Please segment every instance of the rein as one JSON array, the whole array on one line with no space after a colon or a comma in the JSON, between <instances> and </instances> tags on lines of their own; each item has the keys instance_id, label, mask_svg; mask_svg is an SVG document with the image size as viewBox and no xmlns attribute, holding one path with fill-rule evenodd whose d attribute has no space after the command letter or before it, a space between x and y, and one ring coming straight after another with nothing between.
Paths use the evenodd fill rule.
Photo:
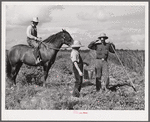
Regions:
<instances>
[{"instance_id":1,"label":"rein","mask_svg":"<svg viewBox=\"0 0 150 122\"><path fill-rule=\"evenodd\" d=\"M47 49L50 49L59 50L57 51L62 50L60 48L50 47L50 44L46 45L48 44L46 44L42 41L40 41L39 45L43 44ZM65 47L65 49L68 48L70 47Z\"/></svg>"},{"instance_id":2,"label":"rein","mask_svg":"<svg viewBox=\"0 0 150 122\"><path fill-rule=\"evenodd\" d=\"M59 52L60 48L51 47L49 43L48 45L45 44L47 48L47 49L51 49L58 50Z\"/></svg>"}]
</instances>

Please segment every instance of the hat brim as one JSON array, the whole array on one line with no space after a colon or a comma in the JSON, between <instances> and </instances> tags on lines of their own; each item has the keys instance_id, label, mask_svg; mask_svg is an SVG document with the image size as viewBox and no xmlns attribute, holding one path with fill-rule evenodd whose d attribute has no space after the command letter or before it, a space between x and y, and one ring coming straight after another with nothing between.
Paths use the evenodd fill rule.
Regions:
<instances>
[{"instance_id":1,"label":"hat brim","mask_svg":"<svg viewBox=\"0 0 150 122\"><path fill-rule=\"evenodd\" d=\"M108 37L106 36L102 36L97 38L100 38L98 39L103 38L108 39Z\"/></svg>"},{"instance_id":2,"label":"hat brim","mask_svg":"<svg viewBox=\"0 0 150 122\"><path fill-rule=\"evenodd\" d=\"M73 45L70 47L85 47L82 45Z\"/></svg>"},{"instance_id":3,"label":"hat brim","mask_svg":"<svg viewBox=\"0 0 150 122\"><path fill-rule=\"evenodd\" d=\"M32 20L31 22L39 23L40 22L36 22Z\"/></svg>"}]
</instances>

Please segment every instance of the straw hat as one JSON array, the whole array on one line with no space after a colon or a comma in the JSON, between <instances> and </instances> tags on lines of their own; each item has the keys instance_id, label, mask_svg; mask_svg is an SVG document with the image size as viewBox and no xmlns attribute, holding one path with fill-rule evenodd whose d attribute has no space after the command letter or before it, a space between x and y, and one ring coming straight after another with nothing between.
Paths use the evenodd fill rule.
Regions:
<instances>
[{"instance_id":1,"label":"straw hat","mask_svg":"<svg viewBox=\"0 0 150 122\"><path fill-rule=\"evenodd\" d=\"M98 36L99 40L101 38L109 39L108 38L105 33L101 33L99 37Z\"/></svg>"},{"instance_id":2,"label":"straw hat","mask_svg":"<svg viewBox=\"0 0 150 122\"><path fill-rule=\"evenodd\" d=\"M81 42L76 40L75 42L74 40L74 44L70 47L83 47L85 46L81 45Z\"/></svg>"},{"instance_id":3,"label":"straw hat","mask_svg":"<svg viewBox=\"0 0 150 122\"><path fill-rule=\"evenodd\" d=\"M33 22L39 22L38 17L33 17L32 23Z\"/></svg>"}]
</instances>

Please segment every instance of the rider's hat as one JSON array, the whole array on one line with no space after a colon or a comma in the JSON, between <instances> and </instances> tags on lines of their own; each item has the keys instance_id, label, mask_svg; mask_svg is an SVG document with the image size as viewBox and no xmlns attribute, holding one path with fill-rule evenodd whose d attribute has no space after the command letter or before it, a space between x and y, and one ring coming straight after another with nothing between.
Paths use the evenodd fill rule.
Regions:
<instances>
[{"instance_id":1,"label":"rider's hat","mask_svg":"<svg viewBox=\"0 0 150 122\"><path fill-rule=\"evenodd\" d=\"M74 41L73 45L70 47L83 47L85 46L81 45L81 42L76 40L77 41Z\"/></svg>"},{"instance_id":2,"label":"rider's hat","mask_svg":"<svg viewBox=\"0 0 150 122\"><path fill-rule=\"evenodd\" d=\"M105 33L101 33L99 37L98 36L99 40L101 38L109 39L108 38Z\"/></svg>"},{"instance_id":3,"label":"rider's hat","mask_svg":"<svg viewBox=\"0 0 150 122\"><path fill-rule=\"evenodd\" d=\"M38 17L33 17L32 22L34 22L38 23L39 22Z\"/></svg>"}]
</instances>

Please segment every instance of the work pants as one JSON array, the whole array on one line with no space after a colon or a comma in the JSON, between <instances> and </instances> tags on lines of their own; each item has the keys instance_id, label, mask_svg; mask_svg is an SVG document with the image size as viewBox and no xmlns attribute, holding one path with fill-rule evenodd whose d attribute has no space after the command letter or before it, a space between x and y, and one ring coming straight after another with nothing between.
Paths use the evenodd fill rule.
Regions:
<instances>
[{"instance_id":1,"label":"work pants","mask_svg":"<svg viewBox=\"0 0 150 122\"><path fill-rule=\"evenodd\" d=\"M73 92L73 96L78 97L80 96L80 92L83 80L83 76L80 76L77 69L76 68L73 62L73 70L76 82L75 80L75 83ZM78 65L80 69L82 73L83 71L83 63L81 60L78 64Z\"/></svg>"},{"instance_id":2,"label":"work pants","mask_svg":"<svg viewBox=\"0 0 150 122\"><path fill-rule=\"evenodd\" d=\"M27 39L27 43L28 43L30 47L34 48L34 49L33 53L36 59L39 58L40 58L40 52L38 48L38 42L37 44L36 40L32 39Z\"/></svg>"},{"instance_id":3,"label":"work pants","mask_svg":"<svg viewBox=\"0 0 150 122\"><path fill-rule=\"evenodd\" d=\"M95 69L96 81L96 90L99 91L102 87L102 90L106 90L104 89L108 88L109 82L109 75L108 62L105 60L100 59L96 59L95 65ZM102 80L102 75L103 77L103 83Z\"/></svg>"}]
</instances>

